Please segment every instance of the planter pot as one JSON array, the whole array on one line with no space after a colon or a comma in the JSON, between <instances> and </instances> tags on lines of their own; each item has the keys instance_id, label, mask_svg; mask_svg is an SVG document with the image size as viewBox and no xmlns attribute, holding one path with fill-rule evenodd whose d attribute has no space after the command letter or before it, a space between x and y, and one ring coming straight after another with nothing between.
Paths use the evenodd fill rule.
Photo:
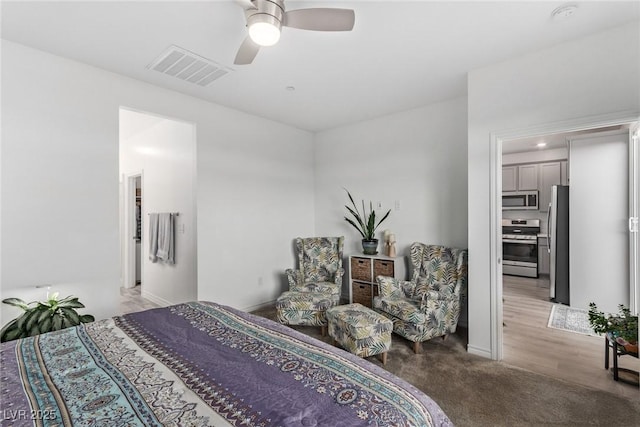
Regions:
<instances>
[{"instance_id":1,"label":"planter pot","mask_svg":"<svg viewBox=\"0 0 640 427\"><path fill-rule=\"evenodd\" d=\"M638 344L637 342L633 343L631 343L620 337L616 337L616 341L618 345L622 346L627 353L633 353L637 354L638 352Z\"/></svg>"},{"instance_id":2,"label":"planter pot","mask_svg":"<svg viewBox=\"0 0 640 427\"><path fill-rule=\"evenodd\" d=\"M369 255L374 255L378 253L377 249L378 245L378 239L362 239L363 253Z\"/></svg>"}]
</instances>

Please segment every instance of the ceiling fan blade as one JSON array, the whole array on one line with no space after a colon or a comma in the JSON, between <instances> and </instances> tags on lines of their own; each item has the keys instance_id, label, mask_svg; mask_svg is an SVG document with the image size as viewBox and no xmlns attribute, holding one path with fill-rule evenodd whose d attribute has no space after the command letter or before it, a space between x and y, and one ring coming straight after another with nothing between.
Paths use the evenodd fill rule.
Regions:
<instances>
[{"instance_id":1,"label":"ceiling fan blade","mask_svg":"<svg viewBox=\"0 0 640 427\"><path fill-rule=\"evenodd\" d=\"M234 65L245 65L249 64L253 61L257 54L259 50L260 46L253 42L249 36L247 36L241 45L238 51L234 61Z\"/></svg>"},{"instance_id":2,"label":"ceiling fan blade","mask_svg":"<svg viewBox=\"0 0 640 427\"><path fill-rule=\"evenodd\" d=\"M348 31L352 30L355 20L355 14L353 10L349 9L327 8L310 8L306 9L300 9L287 11L284 16L283 25L294 28L319 31Z\"/></svg>"}]
</instances>

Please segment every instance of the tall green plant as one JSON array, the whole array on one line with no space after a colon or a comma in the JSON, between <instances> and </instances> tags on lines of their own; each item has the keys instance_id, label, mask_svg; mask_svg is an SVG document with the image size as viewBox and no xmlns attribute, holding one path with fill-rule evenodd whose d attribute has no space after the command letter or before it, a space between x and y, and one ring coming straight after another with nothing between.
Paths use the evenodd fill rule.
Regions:
<instances>
[{"instance_id":1,"label":"tall green plant","mask_svg":"<svg viewBox=\"0 0 640 427\"><path fill-rule=\"evenodd\" d=\"M7 298L2 301L3 303L23 309L24 313L4 326L0 332L0 342L10 341L19 338L23 338L78 325L81 323L87 323L92 322L96 319L91 315L79 315L75 309L86 307L75 297L69 296L58 301L58 293L54 293L44 301L36 301L28 303L18 298Z\"/></svg>"},{"instance_id":2,"label":"tall green plant","mask_svg":"<svg viewBox=\"0 0 640 427\"><path fill-rule=\"evenodd\" d=\"M371 201L370 202L370 210L368 216L365 207L364 199L362 202L362 215L360 212L348 190L345 189L353 207L353 209L347 205L344 206L353 217L352 219L345 216L344 219L355 228L361 235L364 240L373 240L375 235L375 231L378 227L390 214L391 210L389 209L383 217L376 223L376 214Z\"/></svg>"}]
</instances>

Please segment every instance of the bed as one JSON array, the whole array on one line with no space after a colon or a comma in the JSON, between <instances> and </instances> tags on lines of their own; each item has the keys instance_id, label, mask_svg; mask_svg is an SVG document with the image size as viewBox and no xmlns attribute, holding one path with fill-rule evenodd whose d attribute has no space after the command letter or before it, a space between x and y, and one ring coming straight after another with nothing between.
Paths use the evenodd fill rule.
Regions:
<instances>
[{"instance_id":1,"label":"bed","mask_svg":"<svg viewBox=\"0 0 640 427\"><path fill-rule=\"evenodd\" d=\"M147 426L163 425L190 426L446 426L452 423L434 401L410 384L367 361L273 321L210 302L192 302L124 315L50 333L2 344L0 355L1 396L3 416L2 425Z\"/></svg>"}]
</instances>

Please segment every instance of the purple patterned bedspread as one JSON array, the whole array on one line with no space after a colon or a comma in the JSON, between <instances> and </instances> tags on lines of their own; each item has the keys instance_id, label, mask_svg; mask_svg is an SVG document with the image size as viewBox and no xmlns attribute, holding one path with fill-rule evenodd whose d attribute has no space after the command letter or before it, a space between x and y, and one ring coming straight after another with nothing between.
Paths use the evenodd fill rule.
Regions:
<instances>
[{"instance_id":1,"label":"purple patterned bedspread","mask_svg":"<svg viewBox=\"0 0 640 427\"><path fill-rule=\"evenodd\" d=\"M185 426L447 426L452 424L435 402L405 381L366 361L280 324L227 307L207 302L194 302L158 309L143 311L3 344L0 350L2 425L147 426L164 425Z\"/></svg>"}]
</instances>

